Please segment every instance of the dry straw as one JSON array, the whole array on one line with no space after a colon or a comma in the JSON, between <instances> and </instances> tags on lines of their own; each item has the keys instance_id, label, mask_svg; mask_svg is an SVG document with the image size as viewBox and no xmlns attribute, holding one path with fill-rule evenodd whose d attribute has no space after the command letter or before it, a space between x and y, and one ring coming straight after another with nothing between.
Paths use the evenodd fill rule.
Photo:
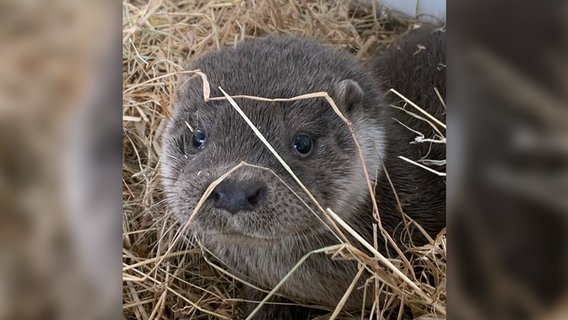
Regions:
<instances>
[{"instance_id":1,"label":"dry straw","mask_svg":"<svg viewBox=\"0 0 568 320\"><path fill-rule=\"evenodd\" d=\"M150 0L146 1L123 1L123 122L124 126L123 181L123 310L124 319L231 319L237 314L236 305L240 298L238 278L206 259L199 244L183 231L187 226L179 226L168 213L159 182L160 146L159 141L173 105L174 88L177 81L191 72L183 71L189 60L207 51L247 39L272 34L285 34L314 37L335 46L348 49L365 59L386 46L399 34L406 32L415 25L413 21L394 21L388 17L377 17L376 8L353 1L272 0L268 1L184 1ZM409 248L417 255L412 261L386 258L373 251L378 242L367 244L375 255L369 256L348 243L319 250L334 257L359 261L361 268L358 277L366 270L374 275L366 281L373 284L377 290L364 292L377 298L372 310L375 319L401 317L404 308L409 308L415 316L434 319L445 318L446 290L446 237L442 233L427 246ZM353 233L337 215L320 207L326 214L326 221L339 239L345 239L344 233ZM445 125L420 113L420 108L415 115L431 124L439 134L441 143L445 143ZM342 318L341 302L326 318ZM379 224L376 237L386 237ZM413 274L417 266L421 266L422 274ZM344 298L355 288L356 278ZM325 98L320 92L314 95ZM429 282L419 280L429 278Z\"/></svg>"}]
</instances>

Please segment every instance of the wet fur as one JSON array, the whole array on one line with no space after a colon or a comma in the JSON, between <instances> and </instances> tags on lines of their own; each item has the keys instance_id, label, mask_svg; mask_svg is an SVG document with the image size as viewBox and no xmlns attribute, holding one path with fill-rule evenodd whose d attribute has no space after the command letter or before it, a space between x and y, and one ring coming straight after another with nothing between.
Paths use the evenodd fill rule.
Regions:
<instances>
[{"instance_id":1,"label":"wet fur","mask_svg":"<svg viewBox=\"0 0 568 320\"><path fill-rule=\"evenodd\" d=\"M222 96L217 87L221 87L231 95L251 95L272 98L285 98L326 90L354 125L373 183L378 176L377 193L383 225L400 239L401 219L392 190L385 177L383 162L402 201L404 212L421 223L432 237L445 226L445 180L403 162L395 156L404 155L415 160L429 153L429 158L445 159L444 145L410 144L416 135L394 121L393 117L430 137L433 133L427 126L388 106L399 101L384 93L393 86L421 106L432 107L429 111L442 120L444 111L432 90L432 84L445 91L444 70L422 79L421 74L434 72L432 59L445 59L440 39L422 36L401 45L399 50L393 47L371 64L358 61L347 53L304 39L277 37L245 42L239 45L206 54L192 63L188 69L200 69L208 76L213 96ZM195 78L178 87L176 107L163 139L163 182L170 209L183 224L211 182L242 161L272 169L288 186L283 185L270 171L249 167L242 167L226 179L266 184L268 197L257 210L232 214L216 208L209 199L197 214L190 228L203 244L234 272L261 288L272 289L307 252L339 242L316 216L321 214L284 169L227 101L203 101L202 80ZM330 207L367 239L371 239L374 220L368 190L351 136L346 126L322 98L291 102L264 102L242 99L236 101L325 209ZM279 293L297 301L333 308L345 292L357 270L356 263L329 259L328 255L318 254L311 257L282 286ZM256 319L289 319L291 315L307 317L307 311L297 307L265 305ZM314 152L306 159L296 156L290 144L297 132L309 133L315 139ZM192 135L185 121L194 128L202 128L208 133L204 150L194 150L188 145ZM347 310L357 310L362 306L363 290L355 290L345 306ZM425 40L434 46L415 56L416 44L411 42ZM249 288L247 298L259 300L265 295ZM253 309L253 305L244 305L245 315ZM423 237L416 233L412 238L423 243ZM307 210L304 201L316 214Z\"/></svg>"}]
</instances>

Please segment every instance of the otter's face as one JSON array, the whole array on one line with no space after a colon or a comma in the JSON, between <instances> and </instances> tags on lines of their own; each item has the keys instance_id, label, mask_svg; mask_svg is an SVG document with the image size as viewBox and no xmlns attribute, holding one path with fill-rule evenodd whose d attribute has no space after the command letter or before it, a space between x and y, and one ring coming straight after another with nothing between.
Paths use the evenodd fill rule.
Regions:
<instances>
[{"instance_id":1,"label":"otter's face","mask_svg":"<svg viewBox=\"0 0 568 320\"><path fill-rule=\"evenodd\" d=\"M193 219L190 229L222 241L246 243L250 240L273 240L301 234L310 234L326 230L321 213L270 151L227 101L201 101L176 112L167 129L164 141L163 175L166 194L171 210L182 223L187 221L205 191L212 182L242 161L258 167L247 166L239 168L216 187ZM349 216L367 202L369 193L361 168L356 147L346 124L341 121L324 99L315 99L292 102L262 102L238 99L238 104L321 205L325 208L329 207L349 220ZM373 145L366 148L370 173L373 178L378 168L376 150ZM363 137L363 143L373 142Z\"/></svg>"},{"instance_id":2,"label":"otter's face","mask_svg":"<svg viewBox=\"0 0 568 320\"><path fill-rule=\"evenodd\" d=\"M267 243L288 237L328 232L323 215L276 158L254 133L233 107L225 100L204 101L201 79L195 78L185 82L177 91L177 103L163 138L162 176L166 197L170 209L182 224L186 222L211 183L241 162L252 165L238 168L213 190L191 221L190 228L196 234L220 241L243 245ZM336 52L307 43L289 40L268 40L263 44L237 47L236 51L225 50L204 58L194 66L208 75L213 97L223 96L216 86L222 86L230 95L245 94L268 97L291 97L310 92L328 91L353 124L364 154L368 171L372 182L380 169L379 160L382 148L382 137L377 118L369 109L376 108L376 95L363 91L356 81L346 79L347 70L335 70L336 66L325 60L348 59ZM289 102L263 102L240 98L235 101L324 209L329 207L348 221L353 221L355 212L369 203L369 192L355 144L347 126L335 113L325 99L319 98ZM289 74L297 75L297 80L279 81ZM250 56L257 56L258 60L250 61ZM319 56L319 60L310 57Z\"/></svg>"}]
</instances>

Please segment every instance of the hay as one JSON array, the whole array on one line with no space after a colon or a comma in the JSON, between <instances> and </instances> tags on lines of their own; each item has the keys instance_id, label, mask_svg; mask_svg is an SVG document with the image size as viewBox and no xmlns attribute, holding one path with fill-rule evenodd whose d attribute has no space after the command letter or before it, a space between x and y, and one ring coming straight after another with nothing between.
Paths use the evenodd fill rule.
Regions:
<instances>
[{"instance_id":1,"label":"hay","mask_svg":"<svg viewBox=\"0 0 568 320\"><path fill-rule=\"evenodd\" d=\"M363 58L371 57L379 50L389 45L395 37L413 27L414 21L377 17L373 8L346 1L238 1L170 1L166 0L135 1L123 1L123 122L124 128L123 151L123 311L124 319L173 319L180 318L203 319L208 318L231 319L236 313L236 305L240 296L237 279L207 263L195 242L179 231L180 227L168 213L163 198L158 173L161 136L172 104L174 87L189 60L210 50L247 39L272 34L284 34L314 37L332 45L350 50ZM416 294L402 278L387 270L369 266L378 264L363 253L345 246L334 248L333 253L347 258L360 260L378 277L382 279L379 286L391 288L385 294L387 300L373 311L383 317L400 314L404 306L410 308L415 316L443 318L446 299L445 238L442 234L430 245L414 249L420 258L410 262L390 260L428 299ZM422 266L423 274L413 275L409 264ZM177 235L184 238L172 245ZM419 281L429 277L429 282Z\"/></svg>"}]
</instances>

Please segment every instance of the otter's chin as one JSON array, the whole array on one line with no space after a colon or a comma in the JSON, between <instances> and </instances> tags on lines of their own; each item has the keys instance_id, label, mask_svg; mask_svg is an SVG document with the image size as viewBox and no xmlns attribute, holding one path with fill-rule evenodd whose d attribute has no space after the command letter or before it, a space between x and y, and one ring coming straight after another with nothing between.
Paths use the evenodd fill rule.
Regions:
<instances>
[{"instance_id":1,"label":"otter's chin","mask_svg":"<svg viewBox=\"0 0 568 320\"><path fill-rule=\"evenodd\" d=\"M322 233L322 230L310 229L312 230L303 230L292 234L288 233L283 233L279 235L264 235L258 232L253 233L247 233L231 230L227 230L215 232L208 231L208 232L201 233L201 237L205 238L209 241L214 241L220 243L231 245L256 247L273 246L280 242L285 242L291 239L297 239L301 234L301 238L308 238L318 233Z\"/></svg>"},{"instance_id":2,"label":"otter's chin","mask_svg":"<svg viewBox=\"0 0 568 320\"><path fill-rule=\"evenodd\" d=\"M260 237L256 235L249 235L234 233L218 233L214 234L208 234L207 237L211 240L221 243L239 246L248 246L252 247L267 246L272 246L283 239L282 237L274 238L276 237Z\"/></svg>"}]
</instances>

